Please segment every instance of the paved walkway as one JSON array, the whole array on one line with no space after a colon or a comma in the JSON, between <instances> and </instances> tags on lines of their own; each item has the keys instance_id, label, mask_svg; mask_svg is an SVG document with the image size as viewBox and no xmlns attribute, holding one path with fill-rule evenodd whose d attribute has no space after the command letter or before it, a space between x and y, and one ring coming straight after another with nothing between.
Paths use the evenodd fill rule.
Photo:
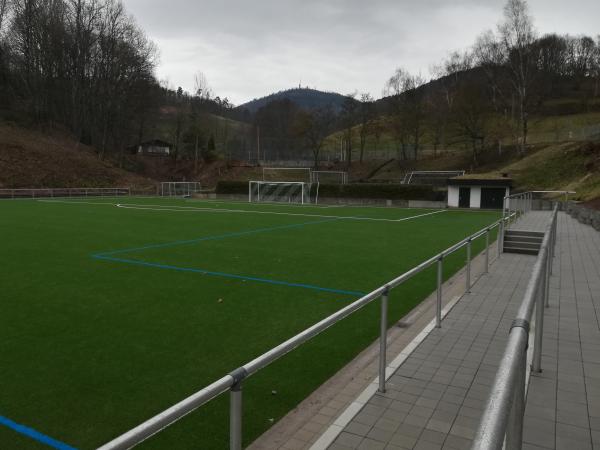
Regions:
<instances>
[{"instance_id":1,"label":"paved walkway","mask_svg":"<svg viewBox=\"0 0 600 450\"><path fill-rule=\"evenodd\" d=\"M375 393L328 448L333 449L468 449L477 428L506 343L509 327L521 302L536 256L505 254L492 267L491 273L478 280L471 292L459 301L445 319L441 330L434 329L389 379L387 393ZM600 233L560 212L554 273L550 282L550 307L546 312L544 331L542 374L532 374L528 387L523 449L528 450L554 449L561 450L600 449ZM518 221L513 229L540 230L549 214L536 212Z\"/></svg>"},{"instance_id":2,"label":"paved walkway","mask_svg":"<svg viewBox=\"0 0 600 450\"><path fill-rule=\"evenodd\" d=\"M510 325L522 300L536 256L511 254L505 254L493 266L489 274L479 279L470 292L458 302L443 322L441 329L434 329L389 380L386 393L376 393L348 425L329 448L334 449L461 449L469 449L498 367L498 363L506 344Z\"/></svg>"},{"instance_id":3,"label":"paved walkway","mask_svg":"<svg viewBox=\"0 0 600 450\"><path fill-rule=\"evenodd\" d=\"M544 324L542 374L531 374L527 401L524 440L524 450L555 449L579 450L600 449L600 234L588 225L583 225L561 212L559 216L556 256L553 267L554 275L551 279L550 307L547 311Z\"/></svg>"},{"instance_id":4,"label":"paved walkway","mask_svg":"<svg viewBox=\"0 0 600 450\"><path fill-rule=\"evenodd\" d=\"M530 211L523 216L518 219L515 223L510 226L510 230L529 231L533 231L544 232L548 223L550 216L550 211Z\"/></svg>"}]
</instances>

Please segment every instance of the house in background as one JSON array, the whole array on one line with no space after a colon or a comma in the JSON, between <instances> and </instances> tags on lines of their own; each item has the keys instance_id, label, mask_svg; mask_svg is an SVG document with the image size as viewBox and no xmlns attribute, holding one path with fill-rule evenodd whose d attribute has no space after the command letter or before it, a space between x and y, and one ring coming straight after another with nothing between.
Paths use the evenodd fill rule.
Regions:
<instances>
[{"instance_id":1,"label":"house in background","mask_svg":"<svg viewBox=\"0 0 600 450\"><path fill-rule=\"evenodd\" d=\"M135 152L139 155L162 156L168 156L171 154L171 150L174 146L170 143L159 139L149 140L138 145Z\"/></svg>"},{"instance_id":2,"label":"house in background","mask_svg":"<svg viewBox=\"0 0 600 450\"><path fill-rule=\"evenodd\" d=\"M461 208L486 209L502 209L505 197L510 195L513 180L506 174L497 175L483 174L471 174L450 178L448 181L448 207Z\"/></svg>"}]
</instances>

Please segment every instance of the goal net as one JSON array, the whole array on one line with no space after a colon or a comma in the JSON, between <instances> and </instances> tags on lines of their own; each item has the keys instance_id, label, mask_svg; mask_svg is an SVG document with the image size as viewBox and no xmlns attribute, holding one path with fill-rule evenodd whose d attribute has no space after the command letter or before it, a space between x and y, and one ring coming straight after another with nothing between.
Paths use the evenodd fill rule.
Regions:
<instances>
[{"instance_id":1,"label":"goal net","mask_svg":"<svg viewBox=\"0 0 600 450\"><path fill-rule=\"evenodd\" d=\"M249 181L249 202L272 202L281 203L304 204L311 203L311 191L315 190L315 185L310 183L289 181Z\"/></svg>"},{"instance_id":2,"label":"goal net","mask_svg":"<svg viewBox=\"0 0 600 450\"><path fill-rule=\"evenodd\" d=\"M311 175L311 168L295 168L273 167L265 167L263 170L263 181L280 182L296 182L311 183L312 180Z\"/></svg>"},{"instance_id":3,"label":"goal net","mask_svg":"<svg viewBox=\"0 0 600 450\"><path fill-rule=\"evenodd\" d=\"M311 183L332 184L348 184L348 173L344 171L311 171Z\"/></svg>"},{"instance_id":4,"label":"goal net","mask_svg":"<svg viewBox=\"0 0 600 450\"><path fill-rule=\"evenodd\" d=\"M161 196L174 197L183 197L190 196L195 193L200 192L201 188L200 183L196 182L161 182Z\"/></svg>"}]
</instances>

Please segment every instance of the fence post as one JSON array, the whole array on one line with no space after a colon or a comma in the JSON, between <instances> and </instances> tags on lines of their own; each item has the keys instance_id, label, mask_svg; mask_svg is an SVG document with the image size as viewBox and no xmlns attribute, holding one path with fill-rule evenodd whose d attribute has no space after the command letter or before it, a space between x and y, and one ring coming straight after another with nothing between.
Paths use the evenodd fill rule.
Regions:
<instances>
[{"instance_id":1,"label":"fence post","mask_svg":"<svg viewBox=\"0 0 600 450\"><path fill-rule=\"evenodd\" d=\"M467 255L466 276L466 289L465 293L469 293L471 288L471 238L469 238L467 242Z\"/></svg>"},{"instance_id":2,"label":"fence post","mask_svg":"<svg viewBox=\"0 0 600 450\"><path fill-rule=\"evenodd\" d=\"M386 370L387 338L387 323L388 309L389 289L386 285L383 295L381 297L381 307L380 330L380 341L379 364L379 392L384 393L385 389L386 376L385 375Z\"/></svg>"},{"instance_id":3,"label":"fence post","mask_svg":"<svg viewBox=\"0 0 600 450\"><path fill-rule=\"evenodd\" d=\"M230 374L233 378L234 382L230 389L230 450L242 450L242 383L247 375L246 369L238 368Z\"/></svg>"},{"instance_id":4,"label":"fence post","mask_svg":"<svg viewBox=\"0 0 600 450\"><path fill-rule=\"evenodd\" d=\"M522 446L523 426L525 403L525 386L526 364L527 353L525 349L522 354L516 379L516 384L514 393L513 402L508 420L506 434L506 450L521 450Z\"/></svg>"},{"instance_id":5,"label":"fence post","mask_svg":"<svg viewBox=\"0 0 600 450\"><path fill-rule=\"evenodd\" d=\"M436 327L441 329L442 313L442 294L443 272L443 255L438 259L437 268L437 294L436 317Z\"/></svg>"},{"instance_id":6,"label":"fence post","mask_svg":"<svg viewBox=\"0 0 600 450\"><path fill-rule=\"evenodd\" d=\"M486 231L486 237L485 262L485 266L484 273L488 274L489 270L489 256L490 236L490 230L489 227Z\"/></svg>"},{"instance_id":7,"label":"fence post","mask_svg":"<svg viewBox=\"0 0 600 450\"><path fill-rule=\"evenodd\" d=\"M535 333L533 354L532 369L535 372L540 373L542 370L541 365L542 349L543 329L544 313L547 293L546 290L546 284L548 276L547 266L548 262L548 253L546 248L546 255L544 255L544 262L542 270L542 278L537 286Z\"/></svg>"}]
</instances>

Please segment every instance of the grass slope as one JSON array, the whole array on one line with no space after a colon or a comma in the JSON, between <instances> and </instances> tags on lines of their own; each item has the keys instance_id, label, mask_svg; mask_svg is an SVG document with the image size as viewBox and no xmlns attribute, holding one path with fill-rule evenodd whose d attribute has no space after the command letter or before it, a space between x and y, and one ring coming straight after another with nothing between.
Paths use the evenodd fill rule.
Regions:
<instances>
[{"instance_id":1,"label":"grass slope","mask_svg":"<svg viewBox=\"0 0 600 450\"><path fill-rule=\"evenodd\" d=\"M202 269L367 292L498 218L497 212L445 212L402 222L336 219L341 216L399 219L428 211L367 208L317 208L133 199L118 200L127 204L210 208L205 212L117 208L104 198L95 203L0 202L0 232L3 237L2 255L8 263L0 273L3 290L0 326L3 391L0 414L78 448L94 448L147 419L349 303L354 296L95 259L90 255L155 244L169 245L119 253L113 257ZM244 443L250 443L374 340L378 333L378 306L375 302L247 380L244 386ZM227 448L228 397L222 396L145 443L141 448ZM391 293L389 323L395 322L435 288L434 267ZM15 449L38 448L37 444L0 425L0 446ZM446 259L446 278L463 266L465 255L461 252ZM171 242L216 236L221 237L175 245ZM481 251L481 239L473 249ZM226 212L241 209L254 212ZM303 216L272 213L307 214Z\"/></svg>"}]
</instances>

